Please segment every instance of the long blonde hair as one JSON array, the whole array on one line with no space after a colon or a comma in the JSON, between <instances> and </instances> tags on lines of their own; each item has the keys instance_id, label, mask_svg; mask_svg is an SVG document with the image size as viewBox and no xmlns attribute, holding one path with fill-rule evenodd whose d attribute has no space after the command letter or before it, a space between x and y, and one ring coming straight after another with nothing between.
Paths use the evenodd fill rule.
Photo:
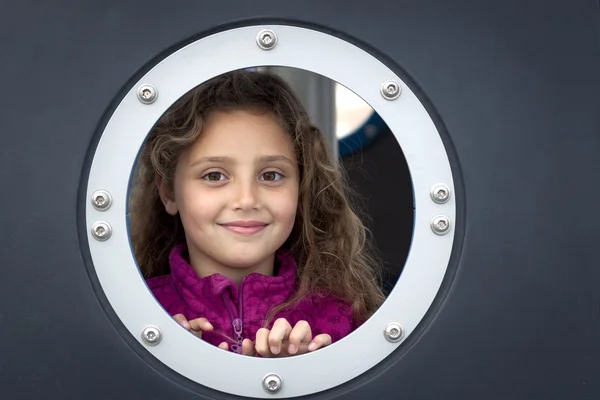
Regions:
<instances>
[{"instance_id":1,"label":"long blonde hair","mask_svg":"<svg viewBox=\"0 0 600 400\"><path fill-rule=\"evenodd\" d=\"M157 175L172 185L175 169L180 155L194 143L201 133L203 120L210 112L243 109L262 110L273 114L292 137L300 170L299 200L295 226L284 246L295 258L297 265L297 290L292 298L269 312L268 321L280 311L297 303L308 295L326 293L351 303L355 322L360 324L373 314L385 299L381 287L380 264L372 252L367 229L351 207L348 197L349 192L343 171L332 162L322 134L317 127L313 126L301 103L287 84L280 78L272 74L244 71L235 71L221 75L202 84L179 99L163 116L152 131L141 152L138 165L137 185L132 189L130 208L130 223L132 244L140 269L146 279L170 273L168 256L174 246L185 241L184 230L179 216L171 216L166 212L160 199L156 183Z\"/></svg>"}]
</instances>

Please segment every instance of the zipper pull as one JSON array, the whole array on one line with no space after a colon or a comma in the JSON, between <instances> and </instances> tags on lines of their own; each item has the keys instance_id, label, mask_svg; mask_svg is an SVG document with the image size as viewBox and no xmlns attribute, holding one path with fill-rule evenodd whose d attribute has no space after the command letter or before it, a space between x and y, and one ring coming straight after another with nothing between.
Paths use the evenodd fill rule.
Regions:
<instances>
[{"instance_id":1,"label":"zipper pull","mask_svg":"<svg viewBox=\"0 0 600 400\"><path fill-rule=\"evenodd\" d=\"M237 338L241 337L243 330L243 323L241 319L239 318L235 318L232 323L235 334L239 337Z\"/></svg>"},{"instance_id":2,"label":"zipper pull","mask_svg":"<svg viewBox=\"0 0 600 400\"><path fill-rule=\"evenodd\" d=\"M241 319L239 318L235 318L232 322L233 327L235 335L236 335L236 344L231 345L231 350L237 354L241 354L242 353L242 349L243 335L242 337L243 329L243 323Z\"/></svg>"}]
</instances>

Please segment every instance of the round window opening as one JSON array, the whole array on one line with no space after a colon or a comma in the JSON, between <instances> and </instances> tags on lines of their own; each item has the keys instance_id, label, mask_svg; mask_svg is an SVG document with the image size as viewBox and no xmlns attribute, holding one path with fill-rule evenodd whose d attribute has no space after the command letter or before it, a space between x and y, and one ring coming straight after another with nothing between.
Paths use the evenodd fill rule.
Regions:
<instances>
[{"instance_id":1,"label":"round window opening","mask_svg":"<svg viewBox=\"0 0 600 400\"><path fill-rule=\"evenodd\" d=\"M407 85L382 63L354 45L324 33L290 26L254 26L230 30L199 40L170 55L149 71L124 97L107 124L94 154L87 190L89 200L86 213L92 261L105 294L122 322L146 349L167 366L199 384L225 392L248 397L293 397L319 392L351 380L386 358L412 333L430 307L442 283L452 248L455 216L454 187L448 157L432 119ZM368 231L372 231L376 250L383 262L383 286L374 284L372 258L361 250ZM364 104L362 113L341 110L340 104L355 104L358 97ZM227 379L232 369L246 372L236 378L235 386ZM340 86L355 97L340 102ZM351 191L359 193L357 198L344 195Z\"/></svg>"}]
</instances>

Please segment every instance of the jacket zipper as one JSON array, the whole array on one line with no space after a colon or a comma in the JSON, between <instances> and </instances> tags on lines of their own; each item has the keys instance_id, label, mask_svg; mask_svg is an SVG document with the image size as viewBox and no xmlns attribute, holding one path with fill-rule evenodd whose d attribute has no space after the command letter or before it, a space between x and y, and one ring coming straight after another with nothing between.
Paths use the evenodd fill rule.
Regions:
<instances>
[{"instance_id":1,"label":"jacket zipper","mask_svg":"<svg viewBox=\"0 0 600 400\"><path fill-rule=\"evenodd\" d=\"M222 297L231 318L234 336L236 343L231 345L231 351L236 353L241 354L242 350L243 334L243 288L245 277L241 282L238 291L238 314L236 318L236 316L231 297L229 293L223 293Z\"/></svg>"}]
</instances>

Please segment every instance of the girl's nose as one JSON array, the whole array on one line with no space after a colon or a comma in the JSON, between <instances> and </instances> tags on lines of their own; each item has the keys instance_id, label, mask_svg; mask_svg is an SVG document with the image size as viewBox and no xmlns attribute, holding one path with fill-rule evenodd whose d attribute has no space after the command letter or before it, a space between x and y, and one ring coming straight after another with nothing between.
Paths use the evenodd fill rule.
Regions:
<instances>
[{"instance_id":1,"label":"girl's nose","mask_svg":"<svg viewBox=\"0 0 600 400\"><path fill-rule=\"evenodd\" d=\"M237 181L236 189L233 206L234 209L249 210L258 208L258 202L257 187L256 183L245 180L246 181Z\"/></svg>"}]
</instances>

